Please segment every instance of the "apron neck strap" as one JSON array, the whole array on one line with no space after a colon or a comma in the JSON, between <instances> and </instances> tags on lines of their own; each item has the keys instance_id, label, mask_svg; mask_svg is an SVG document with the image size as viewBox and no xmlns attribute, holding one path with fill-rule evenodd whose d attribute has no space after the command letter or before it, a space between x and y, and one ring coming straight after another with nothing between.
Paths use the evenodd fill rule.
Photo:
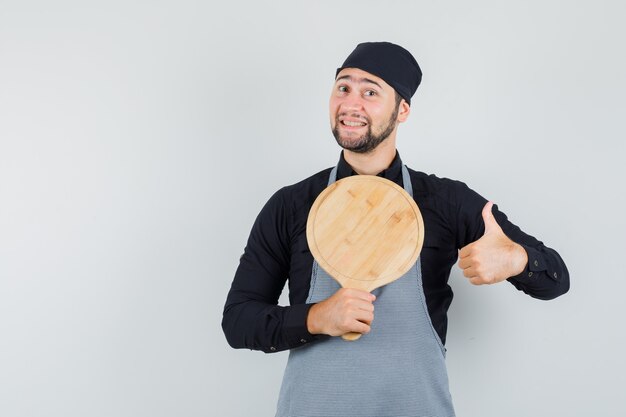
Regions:
<instances>
[{"instance_id":1,"label":"apron neck strap","mask_svg":"<svg viewBox=\"0 0 626 417\"><path fill-rule=\"evenodd\" d=\"M413 191L412 187L409 173L406 165L402 165L402 176L404 188L407 193L413 198ZM328 185L329 186L335 182L338 168L336 165L331 171L329 176Z\"/></svg>"}]
</instances>

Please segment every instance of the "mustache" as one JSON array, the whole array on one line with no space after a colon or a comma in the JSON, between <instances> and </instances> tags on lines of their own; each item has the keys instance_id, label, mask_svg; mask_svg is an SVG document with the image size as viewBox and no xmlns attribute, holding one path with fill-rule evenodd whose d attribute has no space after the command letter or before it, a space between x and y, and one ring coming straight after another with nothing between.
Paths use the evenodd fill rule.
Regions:
<instances>
[{"instance_id":1,"label":"mustache","mask_svg":"<svg viewBox=\"0 0 626 417\"><path fill-rule=\"evenodd\" d=\"M343 112L336 115L336 122L339 122L340 118L344 117L348 117L360 120L366 122L369 126L370 122L370 118L366 115L364 115L356 113Z\"/></svg>"}]
</instances>

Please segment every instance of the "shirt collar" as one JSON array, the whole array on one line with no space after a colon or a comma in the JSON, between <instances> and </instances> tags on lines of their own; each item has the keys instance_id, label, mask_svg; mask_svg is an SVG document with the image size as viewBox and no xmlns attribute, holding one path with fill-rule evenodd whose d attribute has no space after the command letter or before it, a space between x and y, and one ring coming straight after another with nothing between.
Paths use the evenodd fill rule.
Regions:
<instances>
[{"instance_id":1,"label":"shirt collar","mask_svg":"<svg viewBox=\"0 0 626 417\"><path fill-rule=\"evenodd\" d=\"M377 174L377 176L385 178L394 182L402 186L402 161L396 149L396 154L389 167ZM347 162L344 157L343 151L341 151L337 172L337 180L357 174Z\"/></svg>"}]
</instances>

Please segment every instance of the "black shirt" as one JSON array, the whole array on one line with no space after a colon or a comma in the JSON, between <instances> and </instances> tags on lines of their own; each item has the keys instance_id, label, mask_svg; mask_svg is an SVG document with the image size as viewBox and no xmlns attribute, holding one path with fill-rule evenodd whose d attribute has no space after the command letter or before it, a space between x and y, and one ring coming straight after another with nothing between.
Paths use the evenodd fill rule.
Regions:
<instances>
[{"instance_id":1,"label":"black shirt","mask_svg":"<svg viewBox=\"0 0 626 417\"><path fill-rule=\"evenodd\" d=\"M306 223L310 208L316 198L327 185L331 167L295 184L282 188L271 197L259 214L252 229L224 307L222 326L229 344L233 347L275 352L300 346L325 336L309 334L305 321L311 304L305 304L309 291L313 260L306 239ZM448 282L452 266L456 263L459 249L479 239L485 233L481 211L488 201L461 182L426 174L409 169L414 198L423 217L425 233L423 249L420 254L423 284L429 314L434 327L444 343L447 329L447 311L454 296ZM528 255L528 264L522 273L507 280L518 289L538 299L553 299L569 290L569 276L566 266L558 253L519 229L494 205L492 213L505 234L524 248ZM397 153L390 166L379 175L402 186L402 161ZM356 174L345 160L342 153L338 165L337 180ZM288 281L290 306L278 306L277 302L286 281Z\"/></svg>"}]
</instances>

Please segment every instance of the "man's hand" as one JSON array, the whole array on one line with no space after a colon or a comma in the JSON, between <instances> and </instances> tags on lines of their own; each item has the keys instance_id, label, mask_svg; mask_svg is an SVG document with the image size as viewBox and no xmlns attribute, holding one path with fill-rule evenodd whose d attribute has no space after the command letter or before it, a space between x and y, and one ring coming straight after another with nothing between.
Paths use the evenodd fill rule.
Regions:
<instances>
[{"instance_id":1,"label":"man's hand","mask_svg":"<svg viewBox=\"0 0 626 417\"><path fill-rule=\"evenodd\" d=\"M485 223L485 233L480 239L462 248L459 254L459 266L463 271L464 276L468 278L472 284L479 285L497 283L522 272L526 266L528 259L526 251L518 244L509 239L504 233L491 212L493 203L489 201L482 210L482 216Z\"/></svg>"},{"instance_id":2,"label":"man's hand","mask_svg":"<svg viewBox=\"0 0 626 417\"><path fill-rule=\"evenodd\" d=\"M313 334L327 334L333 336L340 336L350 332L365 334L369 332L371 323L374 317L374 307L373 302L376 298L374 295L364 291L353 289L341 288L337 292L327 299L312 306L307 317L307 324L309 332Z\"/></svg>"}]
</instances>

